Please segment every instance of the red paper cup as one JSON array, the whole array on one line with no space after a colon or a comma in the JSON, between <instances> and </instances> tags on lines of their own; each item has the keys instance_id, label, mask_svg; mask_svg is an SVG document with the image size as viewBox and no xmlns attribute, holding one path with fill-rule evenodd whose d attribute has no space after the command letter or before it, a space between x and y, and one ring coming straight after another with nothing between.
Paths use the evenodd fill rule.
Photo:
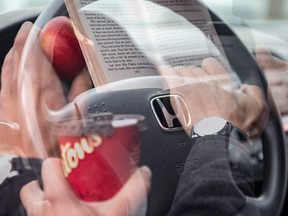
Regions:
<instances>
[{"instance_id":1,"label":"red paper cup","mask_svg":"<svg viewBox=\"0 0 288 216\"><path fill-rule=\"evenodd\" d=\"M89 117L68 119L58 122L55 126L57 136L60 149L62 163L65 176L73 189L80 198L87 201L101 201L106 200L114 196L121 188L138 166L140 149L140 133L145 127L145 117L138 115L125 115L100 114Z\"/></svg>"}]
</instances>

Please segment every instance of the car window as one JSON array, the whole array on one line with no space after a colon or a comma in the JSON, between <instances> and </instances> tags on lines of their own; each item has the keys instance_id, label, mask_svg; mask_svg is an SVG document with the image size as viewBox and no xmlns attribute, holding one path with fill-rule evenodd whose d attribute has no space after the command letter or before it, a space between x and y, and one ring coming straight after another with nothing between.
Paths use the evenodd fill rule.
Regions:
<instances>
[{"instance_id":1,"label":"car window","mask_svg":"<svg viewBox=\"0 0 288 216\"><path fill-rule=\"evenodd\" d=\"M226 21L230 21L239 18L247 20L264 20L287 19L288 17L287 8L288 10L288 1L284 0L256 0L252 1L246 0L201 0L216 12L220 17Z\"/></svg>"},{"instance_id":2,"label":"car window","mask_svg":"<svg viewBox=\"0 0 288 216\"><path fill-rule=\"evenodd\" d=\"M29 8L36 7L42 7L46 5L52 1L53 0L11 0L7 1L1 1L0 4L0 13L2 13L19 9Z\"/></svg>"},{"instance_id":3,"label":"car window","mask_svg":"<svg viewBox=\"0 0 288 216\"><path fill-rule=\"evenodd\" d=\"M288 55L287 51L288 45L288 33L286 30L288 14L287 12L288 8L288 0L257 0L253 1L245 0L220 0L216 1L210 0L201 0L223 20L228 23L248 47L250 49L254 49L256 44L260 44L267 45L279 56L286 59Z\"/></svg>"}]
</instances>

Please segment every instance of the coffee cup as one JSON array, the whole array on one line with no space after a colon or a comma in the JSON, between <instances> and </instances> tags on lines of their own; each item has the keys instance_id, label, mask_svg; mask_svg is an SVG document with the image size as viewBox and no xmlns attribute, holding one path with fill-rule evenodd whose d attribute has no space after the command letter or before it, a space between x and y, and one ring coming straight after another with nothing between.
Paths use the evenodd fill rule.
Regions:
<instances>
[{"instance_id":1,"label":"coffee cup","mask_svg":"<svg viewBox=\"0 0 288 216\"><path fill-rule=\"evenodd\" d=\"M96 114L91 116L66 119L59 121L55 124L54 133L56 133L59 146L64 175L74 191L80 198L86 201L103 201L112 198L118 192L133 173L138 166L140 157L140 140L141 131L146 130L145 117L140 115L114 115L110 113L103 114Z\"/></svg>"}]
</instances>

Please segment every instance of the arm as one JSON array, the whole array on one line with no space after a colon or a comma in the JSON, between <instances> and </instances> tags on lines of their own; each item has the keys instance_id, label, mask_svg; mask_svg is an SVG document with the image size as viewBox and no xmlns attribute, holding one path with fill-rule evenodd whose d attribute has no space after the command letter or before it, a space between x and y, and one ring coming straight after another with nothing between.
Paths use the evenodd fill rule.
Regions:
<instances>
[{"instance_id":1,"label":"arm","mask_svg":"<svg viewBox=\"0 0 288 216\"><path fill-rule=\"evenodd\" d=\"M66 105L68 102L81 93L91 88L92 86L88 72L84 69L73 81L71 89L67 98L64 94L61 82L47 57L43 52L39 44L37 39L40 29L29 22L25 22L21 27L15 39L13 46L5 58L2 68L1 76L0 113L0 121L6 123L16 123L17 127L13 128L7 124L6 128L2 127L5 131L0 134L1 150L3 145L8 146L10 145L10 149L19 149L22 156L31 157L41 157L35 149L34 143L37 145L43 145L49 156L51 149L51 136L49 128L50 124L50 119L46 119L49 115L49 111L57 111ZM41 139L37 139L36 132L39 128ZM30 39L35 36L33 43ZM31 133L31 127L35 130ZM28 51L27 45L31 46ZM23 59L27 60L23 64ZM5 152L10 152L6 148ZM26 106L26 111L23 107Z\"/></svg>"},{"instance_id":2,"label":"arm","mask_svg":"<svg viewBox=\"0 0 288 216\"><path fill-rule=\"evenodd\" d=\"M237 186L235 182L238 179L233 179L228 157L228 142L227 137L211 135L197 139L186 161L190 165L186 165L179 181L174 201L169 212L168 216L183 216L187 215L204 216L230 216L239 214L246 203L246 199L244 195ZM243 175L247 178L252 177L251 167L247 166L232 172L236 175ZM247 182L242 182L243 186L247 194L253 197L253 187ZM254 213L249 215L257 215L257 209L253 209Z\"/></svg>"},{"instance_id":3,"label":"arm","mask_svg":"<svg viewBox=\"0 0 288 216\"><path fill-rule=\"evenodd\" d=\"M268 49L264 47L260 46L255 49L256 57L257 61L260 67L263 71L266 77L271 91L279 108L280 113L283 115L287 115L288 113L288 63L272 55Z\"/></svg>"},{"instance_id":4,"label":"arm","mask_svg":"<svg viewBox=\"0 0 288 216\"><path fill-rule=\"evenodd\" d=\"M249 165L246 167L242 167L234 172L235 180L232 179L232 171L230 167L228 155L229 136L215 135L207 135L202 137L192 138L192 142L195 142L187 159L185 167L178 184L174 201L168 214L169 216L200 215L215 215L228 216L238 214L246 204L246 200L244 194L240 191L235 182L240 182L248 195L253 196L253 191L248 182L242 181L243 176L248 178L251 174ZM260 135L266 123L268 116L268 109L262 92L258 87L245 85L238 89L231 89L223 88L223 81L213 78L222 73L227 76L227 73L217 60L213 59L208 59L203 62L202 67L181 67L173 68L165 67L160 70L167 78L167 82L170 87L170 93L181 95L187 104L191 118L191 125L186 129L187 135L191 135L192 126L209 116L218 116L231 122L243 131L247 132L256 131L253 135ZM176 73L183 77L183 83L177 83L180 79L174 80L168 78ZM195 80L193 84L187 86L187 78ZM177 109L177 105L171 102L174 109ZM228 77L225 83L230 82ZM253 215L257 215L257 208L256 211ZM210 79L204 78L210 76Z\"/></svg>"},{"instance_id":5,"label":"arm","mask_svg":"<svg viewBox=\"0 0 288 216\"><path fill-rule=\"evenodd\" d=\"M46 56L42 52L36 39L40 29L30 23L25 23L19 31L12 48L5 60L2 70L1 82L2 80L0 115L2 121L7 122L17 122L18 126L15 135L19 143L14 139L8 143L4 133L1 137L1 147L3 147L2 142L4 142L7 148L0 148L2 154L10 154L12 149L20 149L19 159L34 158L40 163L42 163L41 154L34 148L40 145L49 156L51 147L56 147L51 144L51 131L48 129L51 123L47 117L50 111L57 111L63 107L78 94L91 88L90 76L85 71L76 77L73 81L71 89L67 99L64 94L60 81ZM42 167L36 166L6 180L0 187L0 191L4 191L4 193L0 193L0 211L1 215L26 215L25 210L29 216L68 215L109 215L113 214L122 215L137 215L138 211L142 214L145 214L147 192L150 185L150 178L151 174L148 168L141 168L131 178L119 193L110 201L104 203L88 203L84 202L77 197L68 185L63 175L59 160L45 159ZM24 52L28 35L36 36L31 52ZM24 55L28 55L28 59L33 61L24 61L25 67L21 67L20 60ZM41 172L43 184L43 191L37 182L32 180L38 179ZM23 94L27 96L23 104ZM25 111L22 106L30 106ZM21 201L18 194L21 193ZM28 126L33 127L32 131ZM30 166L35 163L29 163Z\"/></svg>"},{"instance_id":6,"label":"arm","mask_svg":"<svg viewBox=\"0 0 288 216\"><path fill-rule=\"evenodd\" d=\"M117 215L122 216L131 215L144 216L146 212L147 201L146 197L150 186L150 182L151 174L150 170L146 167L139 168L131 177L120 191L111 199L101 202L85 202L79 199L66 182L59 159L54 159L50 158L44 161L42 171L44 190L41 190L37 182L33 181L22 188L20 196L24 206L29 216L60 216L64 214L66 215L83 216L92 216Z\"/></svg>"}]
</instances>

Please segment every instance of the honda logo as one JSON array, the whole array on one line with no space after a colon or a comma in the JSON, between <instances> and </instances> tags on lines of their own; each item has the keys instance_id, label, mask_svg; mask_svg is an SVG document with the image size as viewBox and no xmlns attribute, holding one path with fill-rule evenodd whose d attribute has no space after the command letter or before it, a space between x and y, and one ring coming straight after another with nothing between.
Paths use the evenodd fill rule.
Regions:
<instances>
[{"instance_id":1,"label":"honda logo","mask_svg":"<svg viewBox=\"0 0 288 216\"><path fill-rule=\"evenodd\" d=\"M190 122L190 117L189 112L185 103L183 99L178 95L164 95L162 96L158 96L152 99L151 102L152 109L161 128L167 131L177 131L189 126ZM171 102L172 102L174 106L172 108Z\"/></svg>"}]
</instances>

